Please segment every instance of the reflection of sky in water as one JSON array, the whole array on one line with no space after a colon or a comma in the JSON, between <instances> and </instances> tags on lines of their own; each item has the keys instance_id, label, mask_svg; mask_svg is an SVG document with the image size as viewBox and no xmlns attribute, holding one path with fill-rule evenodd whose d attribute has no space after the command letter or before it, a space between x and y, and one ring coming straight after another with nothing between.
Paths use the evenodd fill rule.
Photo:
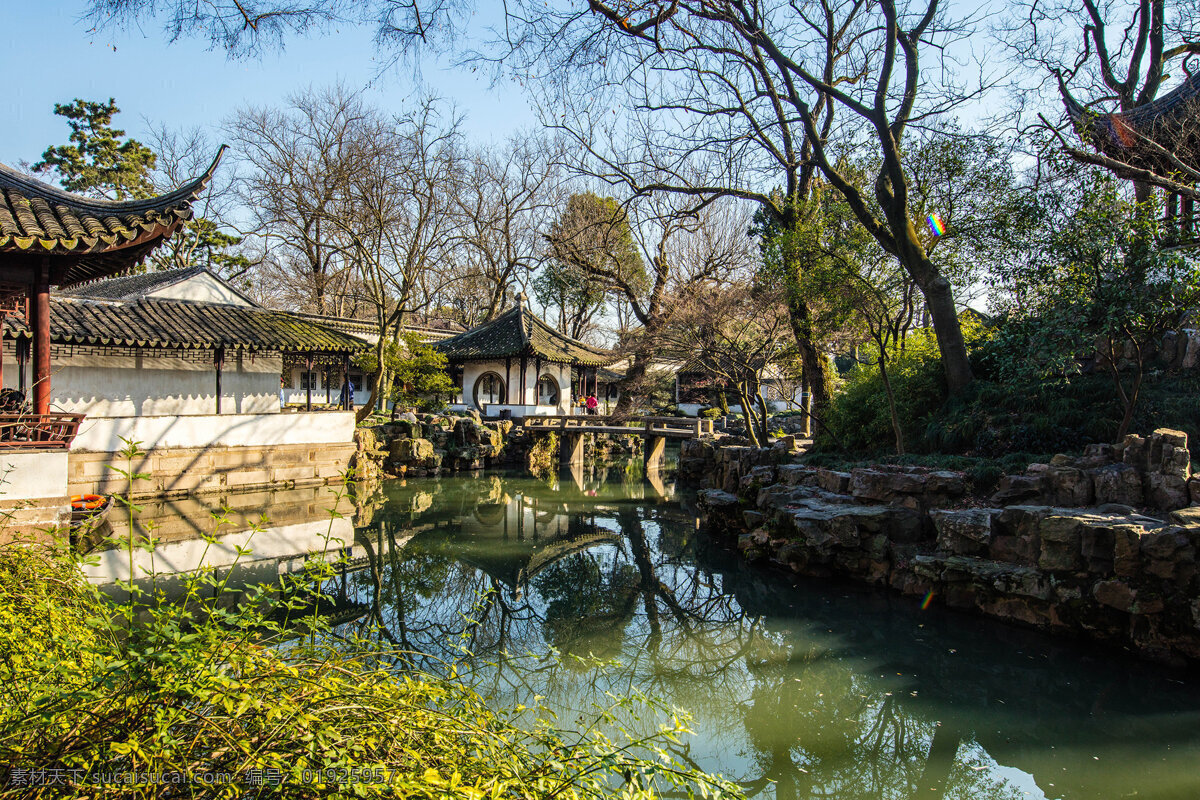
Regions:
<instances>
[{"instance_id":1,"label":"reflection of sky in water","mask_svg":"<svg viewBox=\"0 0 1200 800\"><path fill-rule=\"evenodd\" d=\"M642 690L692 713L695 733L676 750L682 760L740 781L753 796L788 798L949 798L977 800L1125 797L1190 800L1200 796L1200 691L1190 678L1129 660L1119 654L1056 641L1030 632L936 608L921 612L918 599L750 569L698 530L688 499L631 471L546 481L488 476L386 483L359 508L350 568L327 587L351 613L342 629L373 634L447 662L471 650L475 678L497 703L508 707L542 694L566 727L590 720L590 706ZM276 535L263 558L289 563ZM617 662L601 668L572 657L590 654ZM559 660L541 658L552 646L565 655Z\"/></svg>"}]
</instances>

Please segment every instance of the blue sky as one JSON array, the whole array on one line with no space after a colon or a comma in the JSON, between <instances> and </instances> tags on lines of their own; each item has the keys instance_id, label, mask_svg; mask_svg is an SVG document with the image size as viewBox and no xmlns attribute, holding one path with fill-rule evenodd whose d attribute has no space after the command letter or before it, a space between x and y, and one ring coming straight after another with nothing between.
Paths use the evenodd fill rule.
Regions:
<instances>
[{"instance_id":1,"label":"blue sky","mask_svg":"<svg viewBox=\"0 0 1200 800\"><path fill-rule=\"evenodd\" d=\"M36 161L47 146L66 142L68 130L64 120L53 115L53 105L79 98L98 101L114 97L121 110L115 122L134 138L144 138L149 122L181 130L202 126L218 139L220 123L242 105L281 104L289 93L309 85L324 86L341 80L351 89L365 89L365 98L385 110L401 110L413 95L429 90L454 103L466 117L466 132L477 141L493 141L536 124L534 113L517 84L490 87L486 78L433 63L423 65L421 84L403 67L381 75L370 30L345 28L324 36L290 39L283 54L268 54L257 60L230 61L223 52L206 50L206 42L188 40L169 44L163 30L151 23L140 31L92 33L81 19L83 0L4 0L0 5L0 71L8 80L0 111L7 123L0 134L0 162Z\"/></svg>"}]
</instances>

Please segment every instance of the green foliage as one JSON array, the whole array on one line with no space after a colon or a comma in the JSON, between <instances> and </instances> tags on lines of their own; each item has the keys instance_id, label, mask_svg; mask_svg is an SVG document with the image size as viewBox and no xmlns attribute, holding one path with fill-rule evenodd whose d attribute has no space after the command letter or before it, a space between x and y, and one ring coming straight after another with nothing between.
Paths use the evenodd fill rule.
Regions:
<instances>
[{"instance_id":1,"label":"green foliage","mask_svg":"<svg viewBox=\"0 0 1200 800\"><path fill-rule=\"evenodd\" d=\"M831 437L851 452L870 452L886 447L894 439L885 388L876 360L867 353L864 364L857 364L846 376L840 392L835 396L827 417L817 431L818 446L829 446ZM930 419L946 399L946 387L935 336L931 330L921 330L904 339L904 350L891 352L888 368L897 406L897 413L910 449L919 449L918 441Z\"/></svg>"},{"instance_id":2,"label":"green foliage","mask_svg":"<svg viewBox=\"0 0 1200 800\"><path fill-rule=\"evenodd\" d=\"M151 175L156 163L156 156L148 147L133 139L121 140L126 131L112 128L112 118L120 111L111 97L107 102L95 102L76 99L69 104L55 104L54 113L65 118L70 129L69 144L47 147L40 161L32 166L35 171L55 171L60 175L62 184L69 191L93 194L115 200L144 198L153 195Z\"/></svg>"},{"instance_id":3,"label":"green foliage","mask_svg":"<svg viewBox=\"0 0 1200 800\"><path fill-rule=\"evenodd\" d=\"M1106 438L1119 438L1129 431L1139 402L1143 379L1164 334L1180 326L1184 315L1200 304L1200 262L1194 252L1162 246L1169 234L1153 204L1137 205L1125 186L1110 175L1069 165L1060 168L1061 179L1038 197L1048 223L1026 258L1004 264L996 270L1003 289L997 293L998 304L1009 316L981 361L1000 379L1012 381L1051 380L1081 374L1095 366L1108 372L1124 413Z\"/></svg>"},{"instance_id":4,"label":"green foliage","mask_svg":"<svg viewBox=\"0 0 1200 800\"><path fill-rule=\"evenodd\" d=\"M968 452L984 456L997 456L1014 452L1077 452L1090 443L1111 442L1123 415L1122 405L1112 392L1111 377L1095 374L1024 382L978 380L963 397L952 400L931 417L924 436L927 449L945 452ZM1159 427L1182 429L1192 436L1200 435L1200 376L1154 372L1147 376L1130 430L1147 432Z\"/></svg>"},{"instance_id":5,"label":"green foliage","mask_svg":"<svg viewBox=\"0 0 1200 800\"><path fill-rule=\"evenodd\" d=\"M1193 252L1159 247L1163 232L1156 208L1137 209L1119 181L1101 173L1084 172L1043 193L1039 199L1048 220L1039 243L1032 243L1028 258L999 265L996 274L1002 286L995 299L1008 318L985 359L987 367L1004 379L1047 378L1080 373L1096 353L1097 342L1112 342L1119 352L1124 341L1148 350L1165 331L1178 326L1183 314L1200 302L1200 266Z\"/></svg>"},{"instance_id":6,"label":"green foliage","mask_svg":"<svg viewBox=\"0 0 1200 800\"><path fill-rule=\"evenodd\" d=\"M535 277L533 288L535 296L543 306L561 308L564 332L579 337L584 326L603 304L607 293L627 286L637 293L645 289L647 278L645 268L633 238L626 212L615 199L588 192L571 195L558 220L553 223L547 237L555 258Z\"/></svg>"},{"instance_id":7,"label":"green foliage","mask_svg":"<svg viewBox=\"0 0 1200 800\"><path fill-rule=\"evenodd\" d=\"M69 104L55 104L54 113L65 118L70 129L69 144L49 146L32 169L41 172L56 172L66 190L116 200L125 200L152 197L156 192L154 173L160 158L151 148L132 138L123 140L126 131L112 127L113 118L120 110L111 97L106 103L75 99ZM251 265L251 261L235 249L243 238L223 232L217 222L203 217L196 217L186 222L180 231L149 257L155 269L174 269L201 265L229 276L242 275Z\"/></svg>"},{"instance_id":8,"label":"green foliage","mask_svg":"<svg viewBox=\"0 0 1200 800\"><path fill-rule=\"evenodd\" d=\"M363 639L329 637L317 612L321 584L333 571L322 559L296 579L249 590L238 605L228 602L224 580L205 570L183 576L184 599L177 603L145 595L134 581L123 586L136 599L120 607L84 580L69 551L11 542L0 549L0 798L48 798L99 791L106 797L148 798L185 795L236 798L278 793L289 797L548 798L658 797L663 791L737 796L729 785L683 767L663 749L686 731L685 720L674 716L658 735L644 740L614 740L594 728L575 734L543 721L516 722L524 707L498 714L450 668L446 677L400 671L408 656ZM143 781L95 786L101 775L144 775L150 773L184 775L184 786ZM51 770L75 785L21 785L18 770ZM608 726L638 702L631 697L599 712L594 726ZM210 786L198 782L205 773L229 776ZM260 783L273 774L280 785Z\"/></svg>"},{"instance_id":9,"label":"green foliage","mask_svg":"<svg viewBox=\"0 0 1200 800\"><path fill-rule=\"evenodd\" d=\"M159 269L174 269L201 265L224 276L241 276L254 265L246 256L234 249L243 242L243 238L223 232L215 221L202 217L190 219L177 234L162 247L155 251L150 258Z\"/></svg>"},{"instance_id":10,"label":"green foliage","mask_svg":"<svg viewBox=\"0 0 1200 800\"><path fill-rule=\"evenodd\" d=\"M401 406L414 406L424 411L435 411L443 407L447 399L454 394L457 388L447 372L447 361L445 355L423 342L416 333L403 333L400 342L383 342L383 356L384 366L392 377L393 383L389 399ZM356 357L355 362L366 371L378 374L380 365L376 350L368 350Z\"/></svg>"}]
</instances>

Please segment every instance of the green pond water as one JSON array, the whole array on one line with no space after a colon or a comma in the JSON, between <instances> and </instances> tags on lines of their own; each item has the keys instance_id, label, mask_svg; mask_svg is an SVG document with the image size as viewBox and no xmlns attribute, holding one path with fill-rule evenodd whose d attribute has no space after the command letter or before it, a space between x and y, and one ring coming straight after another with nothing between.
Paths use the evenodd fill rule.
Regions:
<instances>
[{"instance_id":1,"label":"green pond water","mask_svg":"<svg viewBox=\"0 0 1200 800\"><path fill-rule=\"evenodd\" d=\"M229 548L248 546L255 555L238 565L248 583L289 571L323 546L346 563L327 588L337 602L338 633L376 635L420 654L428 670L456 662L497 705L512 707L540 695L564 727L587 725L597 708L643 691L689 713L694 734L672 750L681 761L735 780L754 798L975 798L1200 798L1200 679L1096 648L933 607L922 612L919 599L748 567L699 527L692 497L660 479L646 480L633 466L564 474L548 480L497 474L386 482L333 523L320 509L329 502L317 489L263 496L260 510L299 520L256 533L226 532ZM195 541L183 531L159 547L156 564L164 572L196 565ZM89 569L98 583L120 577L121 559L114 556ZM201 529L208 524L198 508L183 507L175 515ZM641 719L625 718L631 730L652 729L660 718L647 709ZM221 558L220 548L207 547L205 558Z\"/></svg>"}]
</instances>

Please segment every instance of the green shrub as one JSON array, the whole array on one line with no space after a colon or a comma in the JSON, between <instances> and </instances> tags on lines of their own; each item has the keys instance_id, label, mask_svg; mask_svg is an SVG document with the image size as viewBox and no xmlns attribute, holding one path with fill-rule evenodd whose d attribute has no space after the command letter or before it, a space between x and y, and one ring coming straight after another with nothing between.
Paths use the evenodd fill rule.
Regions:
<instances>
[{"instance_id":1,"label":"green shrub","mask_svg":"<svg viewBox=\"0 0 1200 800\"><path fill-rule=\"evenodd\" d=\"M700 410L698 416L707 419L716 419L724 415L720 408L713 407L711 408L707 408Z\"/></svg>"},{"instance_id":2,"label":"green shrub","mask_svg":"<svg viewBox=\"0 0 1200 800\"><path fill-rule=\"evenodd\" d=\"M858 364L849 371L824 420L826 428L817 427L820 446L827 447L836 442L851 452L870 452L887 449L895 441L884 383L877 366ZM919 449L919 441L931 415L944 403L946 395L945 382L935 339L931 332L923 331L908 337L904 352L889 356L889 371L898 414L909 449Z\"/></svg>"},{"instance_id":3,"label":"green shrub","mask_svg":"<svg viewBox=\"0 0 1200 800\"><path fill-rule=\"evenodd\" d=\"M1100 373L1022 380L999 380L996 365L1012 337L1005 335L1003 328L988 335L978 327L964 326L977 379L959 396L947 399L935 340L930 332L911 337L904 353L893 356L889 370L908 452L942 453L997 458L1008 454L1078 452L1088 444L1115 441L1124 411L1114 392L1111 375ZM876 366L859 365L851 369L826 418L828 432L818 428L816 452L835 451L876 456L894 452L894 440L883 382ZM1146 375L1130 431L1146 433L1161 426L1182 429L1194 438L1200 435L1200 375L1187 371L1173 373L1157 370ZM1002 358L1012 360L1013 353L1004 353Z\"/></svg>"},{"instance_id":4,"label":"green shrub","mask_svg":"<svg viewBox=\"0 0 1200 800\"><path fill-rule=\"evenodd\" d=\"M311 573L288 587L260 587L239 607L220 602L223 585L209 573L187 576L185 604L117 605L86 583L65 551L11 544L0 547L0 798L49 798L77 794L110 797L196 796L234 798L271 795L301 798L390 796L420 798L603 798L623 789L629 797L656 797L662 792L733 792L729 786L678 765L653 741L643 758L632 742L615 742L595 730L573 735L544 723L523 724L488 707L480 695L454 678L396 671L405 655L366 641L327 638L317 617L296 618L307 605L285 599L313 593L327 572ZM141 783L95 785L100 776L148 774L183 775L184 785ZM29 785L27 770L49 770L69 784ZM686 729L678 717L659 740L672 740ZM203 774L228 775L228 782L196 783ZM287 626L276 621L280 612L293 617Z\"/></svg>"}]
</instances>

